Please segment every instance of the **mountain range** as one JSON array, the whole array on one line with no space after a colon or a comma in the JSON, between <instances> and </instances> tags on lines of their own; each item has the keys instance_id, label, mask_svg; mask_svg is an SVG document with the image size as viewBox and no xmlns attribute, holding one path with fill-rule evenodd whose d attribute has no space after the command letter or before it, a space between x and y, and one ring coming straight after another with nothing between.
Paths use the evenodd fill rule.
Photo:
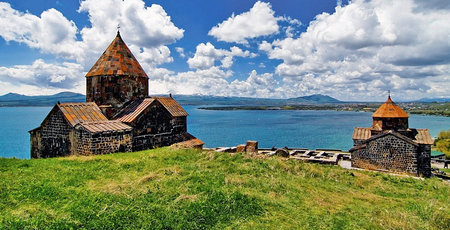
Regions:
<instances>
[{"instance_id":1,"label":"mountain range","mask_svg":"<svg viewBox=\"0 0 450 230\"><path fill-rule=\"evenodd\" d=\"M182 105L195 105L210 106L214 105L237 106L275 106L298 105L315 105L338 104L348 103L349 102L340 101L330 96L318 94L286 99L257 98L245 97L226 97L202 95L173 95L173 98ZM14 93L10 93L0 96L0 107L9 106L54 106L58 101L62 103L73 102L85 102L86 96L82 94L70 92L62 92L52 95L46 95L30 96ZM450 102L450 98L424 98L414 102L428 103L433 102ZM154 95L157 96L169 96L167 95Z\"/></svg>"},{"instance_id":2,"label":"mountain range","mask_svg":"<svg viewBox=\"0 0 450 230\"><path fill-rule=\"evenodd\" d=\"M264 106L291 105L302 104L306 105L325 104L345 103L326 95L315 94L315 95L285 99L256 98L244 97L224 97L216 96L194 95L173 95L173 98L183 105L237 105ZM86 98L85 95L71 92L62 92L52 95L28 96L14 93L10 93L0 96L0 106L54 106L58 101L62 103L71 102L85 102ZM166 95L155 95L158 96L168 96Z\"/></svg>"},{"instance_id":3,"label":"mountain range","mask_svg":"<svg viewBox=\"0 0 450 230\"><path fill-rule=\"evenodd\" d=\"M0 106L51 106L55 105L58 101L62 103L71 102L86 102L86 96L78 93L68 92L62 92L53 95L49 95L29 96L13 93L9 93L2 96L0 96Z\"/></svg>"}]
</instances>

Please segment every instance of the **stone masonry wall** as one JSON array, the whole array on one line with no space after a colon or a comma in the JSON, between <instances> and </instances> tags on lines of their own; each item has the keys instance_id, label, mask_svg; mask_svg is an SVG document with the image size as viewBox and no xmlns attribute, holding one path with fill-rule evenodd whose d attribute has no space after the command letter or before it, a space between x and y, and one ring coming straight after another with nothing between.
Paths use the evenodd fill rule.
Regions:
<instances>
[{"instance_id":1,"label":"stone masonry wall","mask_svg":"<svg viewBox=\"0 0 450 230\"><path fill-rule=\"evenodd\" d=\"M113 132L97 133L93 134L79 127L74 133L75 137L75 149L73 154L84 155L93 155L113 153L120 152L132 152L132 135L131 131L125 132Z\"/></svg>"},{"instance_id":2,"label":"stone masonry wall","mask_svg":"<svg viewBox=\"0 0 450 230\"><path fill-rule=\"evenodd\" d=\"M136 136L133 136L133 151L138 151L160 147L173 145L172 144L184 141L183 137L183 133L178 134L174 134L169 132L169 133L152 134L148 134Z\"/></svg>"},{"instance_id":3,"label":"stone masonry wall","mask_svg":"<svg viewBox=\"0 0 450 230\"><path fill-rule=\"evenodd\" d=\"M133 128L134 136L139 136L143 135L152 134L171 133L173 129L173 122L170 114L165 111L159 103L155 103L155 104L148 108L144 112L141 116L134 121L131 125Z\"/></svg>"},{"instance_id":4,"label":"stone masonry wall","mask_svg":"<svg viewBox=\"0 0 450 230\"><path fill-rule=\"evenodd\" d=\"M418 174L423 176L426 177L430 177L431 175L431 145L420 144L419 146L417 160L418 170Z\"/></svg>"},{"instance_id":5,"label":"stone masonry wall","mask_svg":"<svg viewBox=\"0 0 450 230\"><path fill-rule=\"evenodd\" d=\"M386 136L374 139L366 143L366 148L358 149L352 153L352 166L355 167L375 170L376 169L386 170L395 172L406 173L413 175L418 175L417 155L418 147L399 138L393 135L388 135Z\"/></svg>"},{"instance_id":6,"label":"stone masonry wall","mask_svg":"<svg viewBox=\"0 0 450 230\"><path fill-rule=\"evenodd\" d=\"M30 131L30 144L31 148L30 157L33 158L40 158L40 156L42 148L41 128L40 127Z\"/></svg>"},{"instance_id":7,"label":"stone masonry wall","mask_svg":"<svg viewBox=\"0 0 450 230\"><path fill-rule=\"evenodd\" d=\"M145 110L140 117L129 126L133 126L133 151L138 151L148 149L152 149L157 147L168 146L177 142L184 141L180 134L187 133L187 124L186 117L173 117L160 103L156 103Z\"/></svg>"},{"instance_id":8,"label":"stone masonry wall","mask_svg":"<svg viewBox=\"0 0 450 230\"><path fill-rule=\"evenodd\" d=\"M169 113L167 111L161 104L157 103L148 108L134 121L129 125L133 127L134 136L140 136L150 134L158 134L169 133L176 134L185 133L187 130L187 126L186 117L174 117Z\"/></svg>"},{"instance_id":9,"label":"stone masonry wall","mask_svg":"<svg viewBox=\"0 0 450 230\"><path fill-rule=\"evenodd\" d=\"M174 136L170 133L161 133L159 134L148 134L136 136L133 137L133 151L139 151L148 149L152 149L157 147L168 146L174 143L174 140L173 142Z\"/></svg>"},{"instance_id":10,"label":"stone masonry wall","mask_svg":"<svg viewBox=\"0 0 450 230\"><path fill-rule=\"evenodd\" d=\"M148 79L143 77L135 77L119 75L113 75L109 76L94 76L86 78L86 102L96 102L97 105L103 105L110 104L113 108L118 110L122 107L124 103L137 98L143 98L148 96Z\"/></svg>"},{"instance_id":11,"label":"stone masonry wall","mask_svg":"<svg viewBox=\"0 0 450 230\"><path fill-rule=\"evenodd\" d=\"M64 156L69 155L71 150L70 135L72 128L65 119L64 116L60 110L56 110L45 120L40 133L41 142L41 146L40 153L38 158L46 158L51 157Z\"/></svg>"}]
</instances>

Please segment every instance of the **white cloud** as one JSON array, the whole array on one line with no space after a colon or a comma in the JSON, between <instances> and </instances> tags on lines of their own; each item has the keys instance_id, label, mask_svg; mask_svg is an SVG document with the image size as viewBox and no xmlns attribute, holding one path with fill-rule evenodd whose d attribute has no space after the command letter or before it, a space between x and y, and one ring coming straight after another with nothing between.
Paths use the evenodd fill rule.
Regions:
<instances>
[{"instance_id":1,"label":"white cloud","mask_svg":"<svg viewBox=\"0 0 450 230\"><path fill-rule=\"evenodd\" d=\"M146 71L151 71L152 68L163 63L171 62L174 60L170 56L170 51L166 45L173 43L177 40L182 38L184 34L184 30L177 27L171 22L171 19L160 5L153 4L149 7L145 6L144 0L85 0L80 3L79 12L87 12L92 26L81 29L81 33L84 45L85 55L90 60L86 60L87 65L92 65L99 56L109 44L114 37L117 30L117 26L120 25L121 36L141 63L146 62Z\"/></svg>"},{"instance_id":2,"label":"white cloud","mask_svg":"<svg viewBox=\"0 0 450 230\"><path fill-rule=\"evenodd\" d=\"M422 5L417 5L411 0L388 1L378 0L367 1L361 0L356 0L343 7L338 6L335 13L331 14L324 13L318 16L298 38L290 37L273 41L264 41L260 43L259 50L266 52L269 58L284 61L276 67L276 73L284 78L285 84L292 84L294 90L302 90L303 92L328 94L346 100L368 100L381 99L386 91L390 89L401 92L400 99L418 99L424 92L430 95L439 95L443 91L437 89L434 82L450 76L450 61L447 56L450 51L450 30L450 14L449 10L429 11L425 12L421 9L429 10ZM446 87L450 88L450 82L442 82ZM450 96L448 92L444 94Z\"/></svg>"},{"instance_id":3,"label":"white cloud","mask_svg":"<svg viewBox=\"0 0 450 230\"><path fill-rule=\"evenodd\" d=\"M175 49L179 54L181 58L185 58L186 56L184 52L184 48L180 47L175 47Z\"/></svg>"},{"instance_id":4,"label":"white cloud","mask_svg":"<svg viewBox=\"0 0 450 230\"><path fill-rule=\"evenodd\" d=\"M231 47L229 51L222 49L216 49L212 44L208 42L207 44L202 43L197 46L196 51L193 57L188 59L187 63L188 63L190 68L204 70L209 69L215 66L215 62L220 60L222 64L221 67L225 68L229 68L233 65L234 61L234 57L249 57L251 58L256 57L256 54L252 53L249 51L244 51L240 48L235 46Z\"/></svg>"},{"instance_id":5,"label":"white cloud","mask_svg":"<svg viewBox=\"0 0 450 230\"><path fill-rule=\"evenodd\" d=\"M233 14L230 18L211 29L208 34L215 37L220 41L230 42L234 42L242 44L248 44L247 38L248 39L269 35L277 33L279 29L278 22L281 19L274 16L274 12L271 8L270 3L266 3L259 1L254 4L254 6L248 11L236 16Z\"/></svg>"},{"instance_id":6,"label":"white cloud","mask_svg":"<svg viewBox=\"0 0 450 230\"><path fill-rule=\"evenodd\" d=\"M229 83L224 79L234 74L230 71L224 71L217 67L212 67L208 69L184 72L178 73L174 75L170 75L168 74L158 79L151 78L149 82L150 88L150 94L165 94L169 93L184 94L201 94L212 95L212 92L217 91L221 91L223 87L226 87Z\"/></svg>"},{"instance_id":7,"label":"white cloud","mask_svg":"<svg viewBox=\"0 0 450 230\"><path fill-rule=\"evenodd\" d=\"M83 28L81 32L84 40L98 45L105 48L105 44L98 44L101 41L110 42L109 37L113 36L116 30L117 25L120 25L120 31L128 35L127 42L136 46L150 48L173 43L177 40L183 38L184 30L177 27L171 22L171 19L160 5L153 4L149 7L145 6L144 0L84 0L80 4L79 12L87 12L92 26L89 28Z\"/></svg>"},{"instance_id":8,"label":"white cloud","mask_svg":"<svg viewBox=\"0 0 450 230\"><path fill-rule=\"evenodd\" d=\"M60 12L54 9L50 9L43 12L40 17L27 13L23 13L16 10L12 9L9 3L0 2L0 24L2 25L0 28L0 36L2 37L8 42L12 41L27 44L29 47L38 49L45 53L50 53L62 58L75 59L83 53L79 43L75 41L77 30L77 28L73 21L70 21L63 16Z\"/></svg>"},{"instance_id":9,"label":"white cloud","mask_svg":"<svg viewBox=\"0 0 450 230\"><path fill-rule=\"evenodd\" d=\"M157 73L156 78L171 72L156 66L173 61L170 51L166 44L170 44L183 37L184 30L176 27L162 7L155 4L147 8L142 0L86 0L81 2L78 12L88 14L91 26L82 28L80 32L82 40L77 40L78 29L74 22L69 20L60 12L54 9L45 10L39 17L27 12L21 12L11 8L10 4L0 2L0 36L8 42L16 42L25 44L42 52L52 54L64 60L49 64L42 60L37 60L29 65L24 65L8 67L0 67L0 81L16 85L20 85L25 89L35 89L34 85L43 88L48 87L52 93L55 89L66 90L72 89L82 93L86 90L79 91L79 84L85 85L84 75L91 67L114 38L119 24L122 37L146 71L148 73ZM20 90L24 93L33 94L40 92L28 92ZM70 62L75 60L77 64Z\"/></svg>"},{"instance_id":10,"label":"white cloud","mask_svg":"<svg viewBox=\"0 0 450 230\"><path fill-rule=\"evenodd\" d=\"M150 80L150 94L166 94L170 93L179 94L195 94L206 95L229 96L254 97L262 98L277 97L284 94L284 90L280 86L279 82L273 78L273 74L269 73L265 73L260 75L254 70L250 73L248 78L244 80L234 80L230 83L224 79L234 74L230 71L224 71L217 67L213 67L205 70L190 71L168 76L168 74L164 79Z\"/></svg>"},{"instance_id":11,"label":"white cloud","mask_svg":"<svg viewBox=\"0 0 450 230\"><path fill-rule=\"evenodd\" d=\"M239 43L237 47L222 43L215 46L212 42L200 41L193 55L182 47L174 47L179 56L186 59L191 71L176 73L160 66L174 61L169 46L184 37L184 30L175 26L163 8L157 5L146 6L142 0L83 0L77 12L88 14L90 25L79 30L75 24L55 9L49 9L37 15L12 9L8 3L0 3L0 36L10 43L17 42L59 58L52 61L37 60L27 65L0 67L0 94L15 90L20 93L35 94L65 90L85 91L84 76L115 36L119 23L122 37L146 71L150 78L150 93L166 93L201 94L229 96L272 97L294 97L318 93L330 95L342 100L383 100L388 89L400 99L415 99L423 97L450 96L450 60L447 56L450 52L450 5L447 0L433 0L429 1L411 0L386 1L382 0L355 0L346 5L338 4L333 14L321 13L307 27L306 32L301 31L301 21L285 16L276 16L271 4L259 1L248 11L231 17L211 29L208 34L220 41ZM235 62L258 56L255 52L255 41L259 41L258 50L266 54L271 61L263 60L266 56L262 54L255 62L268 71L275 64L274 73L259 74L253 70L245 79L235 79Z\"/></svg>"},{"instance_id":12,"label":"white cloud","mask_svg":"<svg viewBox=\"0 0 450 230\"><path fill-rule=\"evenodd\" d=\"M145 69L154 68L158 65L165 63L169 63L173 61L173 58L171 57L171 53L168 47L166 46L162 46L150 48L142 48L134 45L130 45L129 47L132 53L134 54L141 64L146 66L147 68Z\"/></svg>"},{"instance_id":13,"label":"white cloud","mask_svg":"<svg viewBox=\"0 0 450 230\"><path fill-rule=\"evenodd\" d=\"M245 81L234 80L230 85L230 90L232 94L236 96L249 97L269 98L278 97L283 94L282 89L279 85L279 82L273 78L273 74L269 73L261 74L263 75L258 75L254 69Z\"/></svg>"},{"instance_id":14,"label":"white cloud","mask_svg":"<svg viewBox=\"0 0 450 230\"><path fill-rule=\"evenodd\" d=\"M85 84L84 77L80 79L80 76L84 76L83 68L80 64L65 62L60 65L47 63L40 59L38 59L30 65L18 65L11 67L0 67L0 81L4 84L9 84L24 87L16 92L27 94L34 94L48 90L52 92L64 90L74 90L81 93L85 93ZM0 94L10 92L11 88L3 88L0 92ZM38 91L29 91L29 88L32 88Z\"/></svg>"}]
</instances>

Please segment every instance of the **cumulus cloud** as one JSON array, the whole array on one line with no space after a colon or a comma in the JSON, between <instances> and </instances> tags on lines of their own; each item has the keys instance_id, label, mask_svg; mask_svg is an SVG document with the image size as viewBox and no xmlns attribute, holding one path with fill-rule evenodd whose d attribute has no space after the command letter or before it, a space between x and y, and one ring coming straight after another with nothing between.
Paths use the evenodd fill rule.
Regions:
<instances>
[{"instance_id":1,"label":"cumulus cloud","mask_svg":"<svg viewBox=\"0 0 450 230\"><path fill-rule=\"evenodd\" d=\"M274 16L274 12L271 8L271 4L258 1L254 5L249 11L236 16L233 14L230 18L211 29L208 34L218 39L219 41L232 42L243 44L248 44L247 39L273 34L278 32L279 28L278 21L281 19Z\"/></svg>"},{"instance_id":2,"label":"cumulus cloud","mask_svg":"<svg viewBox=\"0 0 450 230\"><path fill-rule=\"evenodd\" d=\"M349 100L373 99L390 89L397 89L403 92L410 92L411 97L418 93L439 94L431 84L443 76L449 76L450 72L448 54L450 50L449 36L450 32L450 13L444 10L423 12L429 9L422 4L418 5L412 0L387 1L377 0L368 1L356 0L345 6L338 6L333 14L324 13L316 16L315 20L311 22L306 31L297 38L289 37L272 41L264 41L260 43L259 50L267 53L269 59L278 59L283 61L276 68L276 73L284 78L285 83L294 85L297 90L305 90L311 93L315 92L332 95ZM433 5L445 4L441 1L435 1ZM408 95L404 94L402 98L407 99Z\"/></svg>"},{"instance_id":3,"label":"cumulus cloud","mask_svg":"<svg viewBox=\"0 0 450 230\"><path fill-rule=\"evenodd\" d=\"M38 92L52 92L57 89L84 92L84 76L114 37L119 24L122 37L150 77L150 93L204 94L226 96L273 97L294 97L318 93L330 95L342 100L383 100L388 89L397 94L399 99L417 99L421 97L450 96L450 60L447 56L450 52L450 3L446 0L432 0L428 1L412 0L387 1L381 0L355 0L343 5L339 0L334 13L320 13L308 26L289 16L277 16L270 3L258 1L246 12L232 16L211 29L208 34L225 43L218 45L211 41L198 41L197 47L168 47L184 37L184 29L176 27L170 17L160 5L146 6L143 0L83 0L77 12L87 14L90 25L81 29L55 9L47 9L39 15L17 11L7 3L0 3L0 36L9 43L20 43L44 53L59 57L53 61L36 60L28 65L18 65L0 68L0 94L16 89L30 94ZM192 71L176 72L161 66L174 61L171 49L183 58ZM255 69L242 78L242 72L235 73L235 68L252 59L253 66L269 72L258 74Z\"/></svg>"},{"instance_id":4,"label":"cumulus cloud","mask_svg":"<svg viewBox=\"0 0 450 230\"><path fill-rule=\"evenodd\" d=\"M160 5L153 4L149 7L145 6L144 0L86 0L81 2L78 11L79 13L87 12L92 27L85 27L79 32L82 36L85 52L85 56L90 59L85 61L87 66L92 65L99 56L109 44L114 37L117 30L117 26L120 26L121 36L141 63L146 62L147 70L161 64L173 61L169 48L165 45L173 43L177 40L182 38L184 34L184 30L177 27L172 23L171 18Z\"/></svg>"},{"instance_id":5,"label":"cumulus cloud","mask_svg":"<svg viewBox=\"0 0 450 230\"><path fill-rule=\"evenodd\" d=\"M429 0L425 1L419 0L414 0L414 3L418 5L416 6L418 11L427 10L446 10L450 9L450 1L444 0Z\"/></svg>"},{"instance_id":6,"label":"cumulus cloud","mask_svg":"<svg viewBox=\"0 0 450 230\"><path fill-rule=\"evenodd\" d=\"M234 57L249 57L253 58L257 55L248 51L249 50L244 51L240 48L235 46L231 47L229 51L222 49L216 49L212 44L208 42L207 44L202 43L197 46L196 51L193 57L188 59L187 63L188 63L190 68L195 69L199 69L203 70L211 68L214 66L216 61L220 60L222 64L221 67L226 68L230 68L234 61Z\"/></svg>"},{"instance_id":7,"label":"cumulus cloud","mask_svg":"<svg viewBox=\"0 0 450 230\"><path fill-rule=\"evenodd\" d=\"M230 71L224 71L217 67L212 67L212 68L205 70L188 71L165 77L164 79L150 80L150 93L153 94L165 94L169 93L184 94L196 94L205 95L228 96L253 97L267 98L272 97L278 97L284 94L284 90L280 87L280 83L274 79L273 74L270 73L258 74L254 69L249 75L247 79L243 80L234 80L231 82L224 80L234 74Z\"/></svg>"},{"instance_id":8,"label":"cumulus cloud","mask_svg":"<svg viewBox=\"0 0 450 230\"><path fill-rule=\"evenodd\" d=\"M171 19L160 5L153 4L149 7L145 6L144 0L84 0L80 4L79 12L84 12L88 13L89 19L92 25L90 28L83 28L81 31L84 40L102 47L111 40L103 35L114 35L117 26L120 25L120 29L124 34L135 35L127 37L127 42L136 46L150 48L173 43L177 40L183 37L184 30L177 27L171 22ZM102 45L100 41L104 41Z\"/></svg>"},{"instance_id":9,"label":"cumulus cloud","mask_svg":"<svg viewBox=\"0 0 450 230\"><path fill-rule=\"evenodd\" d=\"M147 72L158 73L160 76L171 71L167 71L156 66L173 61L168 45L183 37L184 30L177 27L172 23L170 18L161 6L154 4L147 8L142 0L86 0L80 2L79 13L87 13L90 23L90 27L83 27L80 32L74 22L69 20L60 12L54 8L46 10L39 16L26 12L21 12L12 8L10 4L0 2L0 35L5 41L21 43L45 53L52 54L64 61L49 64L42 60L37 60L29 65L24 65L8 67L0 67L0 78L2 82L9 82L14 85L21 85L24 89L38 87L64 90L71 89L84 93L84 89L80 90L79 82L84 82L84 76L115 36L119 24L122 37ZM81 34L81 40L77 39L77 33Z\"/></svg>"},{"instance_id":10,"label":"cumulus cloud","mask_svg":"<svg viewBox=\"0 0 450 230\"><path fill-rule=\"evenodd\" d=\"M52 8L43 12L40 17L27 13L20 12L11 8L11 4L0 2L0 24L2 25L0 28L0 36L2 37L8 42L12 41L26 44L29 47L38 49L45 53L53 54L63 58L75 59L80 56L83 52L78 42L75 41L77 30L77 28L74 22L67 19L58 11Z\"/></svg>"},{"instance_id":11,"label":"cumulus cloud","mask_svg":"<svg viewBox=\"0 0 450 230\"><path fill-rule=\"evenodd\" d=\"M40 59L38 59L30 65L18 65L11 67L0 67L0 82L8 82L14 85L22 85L20 86L28 85L37 88L63 89L67 90L72 89L79 89L79 86L85 85L84 79L79 77L83 72L83 68L80 64L65 62L60 65L47 63Z\"/></svg>"}]
</instances>

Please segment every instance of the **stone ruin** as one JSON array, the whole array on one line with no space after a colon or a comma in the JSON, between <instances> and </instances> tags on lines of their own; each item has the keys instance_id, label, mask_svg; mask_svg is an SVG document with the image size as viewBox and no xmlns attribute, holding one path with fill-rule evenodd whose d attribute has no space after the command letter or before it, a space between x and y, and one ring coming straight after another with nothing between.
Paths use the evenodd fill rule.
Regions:
<instances>
[{"instance_id":1,"label":"stone ruin","mask_svg":"<svg viewBox=\"0 0 450 230\"><path fill-rule=\"evenodd\" d=\"M335 149L320 149L312 150L300 148L293 148L291 149L287 147L280 148L262 149L258 149L258 141L247 141L246 145L242 144L235 147L221 147L214 149L216 152L239 153L260 154L258 155L270 157L273 156L278 156L290 159L313 163L328 164L337 165L340 160L350 160L350 153Z\"/></svg>"}]
</instances>

